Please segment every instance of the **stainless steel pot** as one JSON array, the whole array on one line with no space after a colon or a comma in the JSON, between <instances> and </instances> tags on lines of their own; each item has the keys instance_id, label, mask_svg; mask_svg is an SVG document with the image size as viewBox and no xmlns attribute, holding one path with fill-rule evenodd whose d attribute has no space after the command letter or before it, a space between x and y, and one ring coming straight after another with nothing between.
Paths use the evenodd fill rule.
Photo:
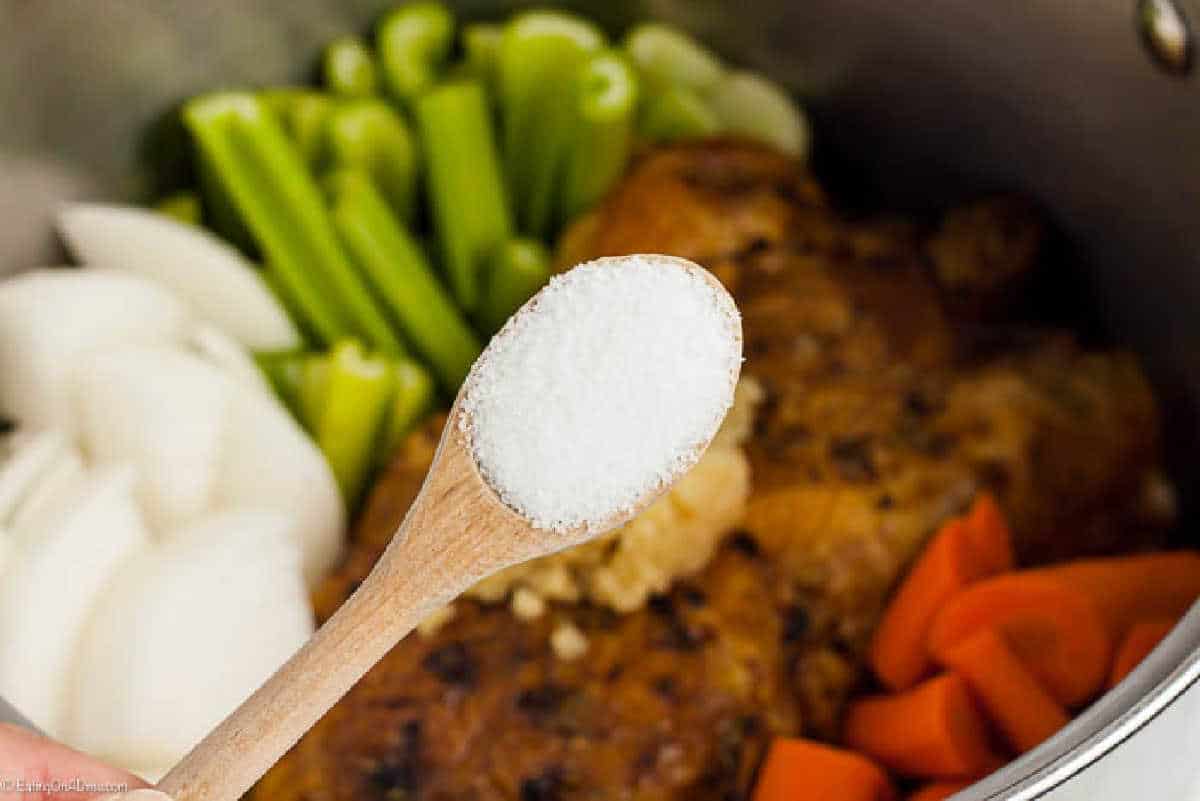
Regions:
<instances>
[{"instance_id":1,"label":"stainless steel pot","mask_svg":"<svg viewBox=\"0 0 1200 801\"><path fill-rule=\"evenodd\" d=\"M1200 77L1166 68L1188 65L1178 26L1165 25L1157 53L1139 27L1134 0L1031 0L1018 4L931 0L620 0L579 4L613 27L644 15L665 18L699 33L729 56L771 73L805 95L817 119L823 160L847 167L867 196L889 205L919 207L983 189L1017 189L1041 199L1067 237L1079 292L1089 295L1108 331L1139 351L1165 404L1170 466L1181 489L1186 532L1195 518L1200 450L1200 139ZM148 191L147 153L169 165L174 133L155 122L169 105L198 90L223 85L271 83L302 77L321 43L340 31L363 28L390 0L211 0L205 3L156 0L0 0L0 273L56 259L46 215L58 200L80 196L136 196ZM961 795L961 799L1200 799L1200 613L1198 607L1131 677L1046 744ZM456 4L468 15L498 16L523 2L470 0ZM1200 1L1180 0L1181 24L1200 19Z\"/></svg>"}]
</instances>

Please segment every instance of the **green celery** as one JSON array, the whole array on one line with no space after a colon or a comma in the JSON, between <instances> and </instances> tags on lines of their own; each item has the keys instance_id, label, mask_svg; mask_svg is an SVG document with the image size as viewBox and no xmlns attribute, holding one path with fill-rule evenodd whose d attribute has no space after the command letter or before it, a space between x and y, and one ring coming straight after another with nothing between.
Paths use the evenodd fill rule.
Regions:
<instances>
[{"instance_id":1,"label":"green celery","mask_svg":"<svg viewBox=\"0 0 1200 801\"><path fill-rule=\"evenodd\" d=\"M200 225L202 220L202 210L200 197L194 191L184 190L167 196L158 201L154 207L156 211L179 222L192 225Z\"/></svg>"},{"instance_id":2,"label":"green celery","mask_svg":"<svg viewBox=\"0 0 1200 801\"><path fill-rule=\"evenodd\" d=\"M385 82L391 95L406 105L410 105L434 85L449 56L453 41L455 24L452 13L439 2L414 2L396 9L383 18L377 30L376 45Z\"/></svg>"},{"instance_id":3,"label":"green celery","mask_svg":"<svg viewBox=\"0 0 1200 801\"><path fill-rule=\"evenodd\" d=\"M385 461L393 456L405 438L425 417L432 409L436 400L435 382L425 369L410 359L402 358L393 364L394 389L383 437L383 445L379 452L380 461Z\"/></svg>"},{"instance_id":4,"label":"green celery","mask_svg":"<svg viewBox=\"0 0 1200 801\"><path fill-rule=\"evenodd\" d=\"M472 23L464 26L462 33L463 64L467 75L481 81L490 94L496 90L499 46L502 35L502 28L499 24L485 23Z\"/></svg>"},{"instance_id":5,"label":"green celery","mask_svg":"<svg viewBox=\"0 0 1200 801\"><path fill-rule=\"evenodd\" d=\"M304 89L288 87L264 90L262 94L263 101L275 114L281 125L310 168L316 169L324 161L327 123L336 105L334 99L325 93Z\"/></svg>"},{"instance_id":6,"label":"green celery","mask_svg":"<svg viewBox=\"0 0 1200 801\"><path fill-rule=\"evenodd\" d=\"M734 72L724 77L710 93L710 104L722 122L724 131L766 143L787 154L799 158L806 157L810 139L809 125L801 108L783 88L758 74L747 72Z\"/></svg>"},{"instance_id":7,"label":"green celery","mask_svg":"<svg viewBox=\"0 0 1200 801\"><path fill-rule=\"evenodd\" d=\"M184 120L202 152L264 254L267 269L275 274L272 284L283 289L287 303L302 313L304 327L326 344L357 333L377 349L387 353L400 353L404 348L343 251L320 192L300 156L275 119L254 95L246 93L222 93L199 97L185 104Z\"/></svg>"},{"instance_id":8,"label":"green celery","mask_svg":"<svg viewBox=\"0 0 1200 801\"><path fill-rule=\"evenodd\" d=\"M343 36L334 40L327 45L323 54L322 65L323 80L328 90L339 97L354 98L370 97L378 93L378 80L375 54L365 42L354 36Z\"/></svg>"},{"instance_id":9,"label":"green celery","mask_svg":"<svg viewBox=\"0 0 1200 801\"><path fill-rule=\"evenodd\" d=\"M640 135L651 141L670 141L699 138L714 135L722 131L722 123L707 101L697 93L681 85L674 85L664 88L645 87L649 95L642 104L638 122Z\"/></svg>"},{"instance_id":10,"label":"green celery","mask_svg":"<svg viewBox=\"0 0 1200 801\"><path fill-rule=\"evenodd\" d=\"M360 498L375 461L376 448L393 394L394 374L389 362L378 356L366 356L357 340L346 340L335 345L329 355L324 382L323 400L315 430L316 442L325 455L344 497L347 507L353 510Z\"/></svg>"},{"instance_id":11,"label":"green celery","mask_svg":"<svg viewBox=\"0 0 1200 801\"><path fill-rule=\"evenodd\" d=\"M622 44L623 48L642 75L650 82L658 86L679 85L703 94L714 88L724 74L724 67L717 56L689 35L663 23L647 22L630 29Z\"/></svg>"},{"instance_id":12,"label":"green celery","mask_svg":"<svg viewBox=\"0 0 1200 801\"><path fill-rule=\"evenodd\" d=\"M447 394L455 393L481 350L474 333L461 316L449 294L436 278L420 246L396 218L365 172L357 170L340 170L330 175L325 182L335 226L345 246L394 320L398 322L408 341L432 368Z\"/></svg>"},{"instance_id":13,"label":"green celery","mask_svg":"<svg viewBox=\"0 0 1200 801\"><path fill-rule=\"evenodd\" d=\"M265 351L253 353L255 362L281 401L297 418L301 420L300 392L304 374L306 360L310 359L311 355L302 350L284 350L282 351Z\"/></svg>"},{"instance_id":14,"label":"green celery","mask_svg":"<svg viewBox=\"0 0 1200 801\"><path fill-rule=\"evenodd\" d=\"M497 332L515 311L547 283L550 276L550 255L539 241L517 238L508 241L495 251L486 278L485 289L479 315L480 326L489 334Z\"/></svg>"},{"instance_id":15,"label":"green celery","mask_svg":"<svg viewBox=\"0 0 1200 801\"><path fill-rule=\"evenodd\" d=\"M479 276L488 253L511 235L512 227L496 152L490 114L482 87L474 80L441 85L422 96L415 107L422 152L426 160L426 183L432 206L432 216L447 276L456 301L470 315L479 303Z\"/></svg>"},{"instance_id":16,"label":"green celery","mask_svg":"<svg viewBox=\"0 0 1200 801\"><path fill-rule=\"evenodd\" d=\"M530 11L514 17L504 28L498 50L498 97L503 126L503 148L506 170L519 228L523 233L540 238L551 236L557 187L570 139L572 119L571 98L578 69L588 56L606 46L604 34L594 25L576 16L556 11Z\"/></svg>"},{"instance_id":17,"label":"green celery","mask_svg":"<svg viewBox=\"0 0 1200 801\"><path fill-rule=\"evenodd\" d=\"M419 161L413 136L401 115L385 102L378 100L360 100L344 104L331 115L328 126L328 144L332 163L335 168L351 167L365 170L383 192L393 210L407 223L411 223L415 215Z\"/></svg>"},{"instance_id":18,"label":"green celery","mask_svg":"<svg viewBox=\"0 0 1200 801\"><path fill-rule=\"evenodd\" d=\"M612 51L604 51L590 58L583 67L577 79L574 101L576 121L569 149L562 183L561 214L565 222L594 205L624 172L631 150L637 111L638 83L635 72L623 57Z\"/></svg>"},{"instance_id":19,"label":"green celery","mask_svg":"<svg viewBox=\"0 0 1200 801\"><path fill-rule=\"evenodd\" d=\"M329 367L329 354L311 354L302 359L299 368L297 399L298 416L304 428L315 437L318 431L327 395Z\"/></svg>"}]
</instances>

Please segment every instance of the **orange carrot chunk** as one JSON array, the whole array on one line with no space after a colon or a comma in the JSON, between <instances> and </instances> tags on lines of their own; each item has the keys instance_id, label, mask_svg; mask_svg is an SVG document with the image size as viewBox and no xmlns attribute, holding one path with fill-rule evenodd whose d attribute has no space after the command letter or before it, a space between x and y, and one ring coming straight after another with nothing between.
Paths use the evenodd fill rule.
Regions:
<instances>
[{"instance_id":1,"label":"orange carrot chunk","mask_svg":"<svg viewBox=\"0 0 1200 801\"><path fill-rule=\"evenodd\" d=\"M1006 520L994 496L986 492L980 494L974 502L966 518L966 528L970 542L984 577L1014 570L1015 565L1014 551L1011 533Z\"/></svg>"},{"instance_id":2,"label":"orange carrot chunk","mask_svg":"<svg viewBox=\"0 0 1200 801\"><path fill-rule=\"evenodd\" d=\"M1009 744L1020 753L1030 750L1051 736L1070 721L1066 710L1047 692L1013 652L999 632L987 627L946 651L944 664L965 679L987 714Z\"/></svg>"},{"instance_id":3,"label":"orange carrot chunk","mask_svg":"<svg viewBox=\"0 0 1200 801\"><path fill-rule=\"evenodd\" d=\"M906 801L944 801L969 786L971 781L944 781L927 784L908 796Z\"/></svg>"},{"instance_id":4,"label":"orange carrot chunk","mask_svg":"<svg viewBox=\"0 0 1200 801\"><path fill-rule=\"evenodd\" d=\"M962 678L952 674L946 674L929 680L904 693L863 699L851 704L847 712L844 734L846 744L899 774L918 778L973 778L983 776L1003 763L990 749L986 725Z\"/></svg>"},{"instance_id":5,"label":"orange carrot chunk","mask_svg":"<svg viewBox=\"0 0 1200 801\"><path fill-rule=\"evenodd\" d=\"M953 519L943 526L925 549L899 587L881 619L870 646L868 657L875 674L884 685L893 690L909 689L929 673L933 665L926 645L929 629L935 616L946 601L977 578L979 571L973 557L966 524L962 519Z\"/></svg>"},{"instance_id":6,"label":"orange carrot chunk","mask_svg":"<svg viewBox=\"0 0 1200 801\"><path fill-rule=\"evenodd\" d=\"M1179 619L1200 596L1200 551L1175 551L1120 557L1080 560L1044 569L1044 572L1085 593L1096 604L1116 643L1137 623L1148 620Z\"/></svg>"},{"instance_id":7,"label":"orange carrot chunk","mask_svg":"<svg viewBox=\"0 0 1200 801\"><path fill-rule=\"evenodd\" d=\"M1101 689L1108 673L1112 642L1100 613L1087 594L1041 571L1024 571L997 576L977 583L955 596L941 609L930 628L928 644L931 653L939 663L945 663L950 649L967 638L988 628L999 629L1018 658L1061 705L1071 707L1085 702Z\"/></svg>"},{"instance_id":8,"label":"orange carrot chunk","mask_svg":"<svg viewBox=\"0 0 1200 801\"><path fill-rule=\"evenodd\" d=\"M776 738L772 743L759 773L752 801L894 801L896 793L887 775L876 765L861 755L803 739Z\"/></svg>"},{"instance_id":9,"label":"orange carrot chunk","mask_svg":"<svg viewBox=\"0 0 1200 801\"><path fill-rule=\"evenodd\" d=\"M1110 688L1116 685L1131 673L1137 666L1169 633L1175 625L1175 620L1153 620L1135 624L1131 627L1117 650L1108 684Z\"/></svg>"}]
</instances>

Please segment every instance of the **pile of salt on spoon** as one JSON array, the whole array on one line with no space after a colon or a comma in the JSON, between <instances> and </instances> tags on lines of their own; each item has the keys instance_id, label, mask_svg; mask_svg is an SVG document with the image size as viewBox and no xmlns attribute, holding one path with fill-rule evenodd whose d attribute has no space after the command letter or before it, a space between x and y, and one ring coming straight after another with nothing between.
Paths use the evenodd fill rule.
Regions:
<instances>
[{"instance_id":1,"label":"pile of salt on spoon","mask_svg":"<svg viewBox=\"0 0 1200 801\"><path fill-rule=\"evenodd\" d=\"M587 262L556 278L508 322L477 361L468 378L462 398L461 424L480 472L502 501L540 529L593 531L637 507L695 464L731 405L742 358L741 319L731 298L709 273L687 260L657 255L637 255Z\"/></svg>"}]
</instances>

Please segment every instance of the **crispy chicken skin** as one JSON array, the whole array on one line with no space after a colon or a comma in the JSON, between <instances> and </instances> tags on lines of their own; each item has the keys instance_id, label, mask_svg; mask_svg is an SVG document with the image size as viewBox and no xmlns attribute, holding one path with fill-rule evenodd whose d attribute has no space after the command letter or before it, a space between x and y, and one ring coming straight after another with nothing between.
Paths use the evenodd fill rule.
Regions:
<instances>
[{"instance_id":1,"label":"crispy chicken skin","mask_svg":"<svg viewBox=\"0 0 1200 801\"><path fill-rule=\"evenodd\" d=\"M255 791L259 801L502 801L737 799L746 798L759 757L772 733L834 735L842 701L862 680L859 657L889 591L932 529L984 487L995 492L1011 516L1024 562L1156 544L1168 514L1143 502L1157 462L1155 404L1136 364L1124 354L1085 354L1067 338L1053 338L982 365L961 361L925 254L928 244L915 227L890 221L848 222L836 216L808 176L780 157L754 147L718 142L669 148L644 156L602 207L567 233L562 259L661 250L690 257L713 269L734 293L744 314L748 373L767 390L748 449L754 484L746 518L704 570L627 616L583 605L555 605L535 623L516 621L506 606L459 601L456 615L434 635L403 641L275 767ZM365 576L421 484L442 420L413 435L375 491L346 564L318 593L318 615L326 618ZM586 656L570 662L554 657L549 632L567 618L590 640ZM966 244L962 223L955 223L956 259L991 250Z\"/></svg>"}]
</instances>

